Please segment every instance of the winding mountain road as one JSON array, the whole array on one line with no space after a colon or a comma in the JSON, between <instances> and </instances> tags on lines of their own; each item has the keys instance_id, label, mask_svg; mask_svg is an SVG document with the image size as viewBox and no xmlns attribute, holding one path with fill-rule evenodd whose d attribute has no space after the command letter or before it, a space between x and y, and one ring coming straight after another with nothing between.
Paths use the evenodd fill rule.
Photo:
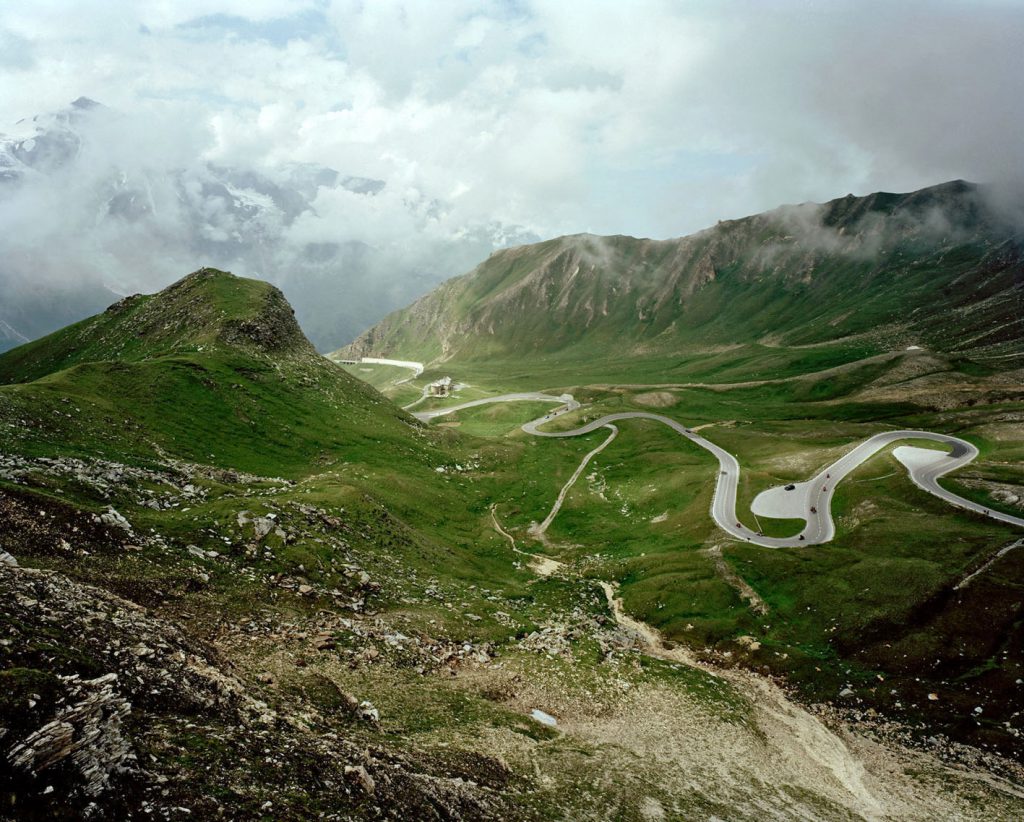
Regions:
<instances>
[{"instance_id":1,"label":"winding mountain road","mask_svg":"<svg viewBox=\"0 0 1024 822\"><path fill-rule=\"evenodd\" d=\"M413 371L413 375L397 381L393 384L398 385L406 383L414 379L424 372L424 363L414 361L396 360L392 359L382 358L362 357L357 364L384 365L408 369Z\"/></svg>"},{"instance_id":2,"label":"winding mountain road","mask_svg":"<svg viewBox=\"0 0 1024 822\"><path fill-rule=\"evenodd\" d=\"M489 397L446 408L417 413L416 418L426 421L468 408L496 402L532 400L561 403L561 407L523 425L522 430L534 436L560 438L580 436L622 420L647 419L664 424L717 458L719 470L710 514L720 528L735 538L765 547L797 547L830 542L836 534L830 506L836 485L873 455L894 442L911 439L926 440L950 446L949 452L905 446L895 449L894 456L907 468L910 478L918 487L951 504L1024 529L1024 519L992 510L955 494L939 485L938 478L973 461L979 453L975 445L954 436L925 431L901 430L879 433L863 441L808 481L771 489L758 495L751 507L755 512L804 519L807 525L798 535L782 538L765 536L742 525L736 516L737 494L740 466L732 454L681 423L663 415L646 412L624 412L609 414L567 431L543 431L538 427L581 406L570 394L556 395L526 392Z\"/></svg>"}]
</instances>

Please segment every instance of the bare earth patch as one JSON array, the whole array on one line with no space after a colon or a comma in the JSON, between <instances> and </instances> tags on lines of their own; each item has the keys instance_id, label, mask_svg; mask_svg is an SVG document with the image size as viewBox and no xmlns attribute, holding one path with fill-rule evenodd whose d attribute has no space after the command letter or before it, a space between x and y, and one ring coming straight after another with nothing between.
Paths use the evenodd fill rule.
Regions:
<instances>
[{"instance_id":1,"label":"bare earth patch","mask_svg":"<svg viewBox=\"0 0 1024 822\"><path fill-rule=\"evenodd\" d=\"M858 441L852 439L851 443L831 448L822 448L818 447L779 454L763 461L763 470L778 476L788 476L792 475L803 476L811 475L840 457L849 450Z\"/></svg>"},{"instance_id":2,"label":"bare earth patch","mask_svg":"<svg viewBox=\"0 0 1024 822\"><path fill-rule=\"evenodd\" d=\"M665 408L673 406L678 403L678 398L672 393L665 391L652 391L634 395L633 400L635 403L646 407L661 408Z\"/></svg>"},{"instance_id":3,"label":"bare earth patch","mask_svg":"<svg viewBox=\"0 0 1024 822\"><path fill-rule=\"evenodd\" d=\"M1024 486L1018 484L999 482L981 479L965 478L959 481L965 487L982 491L987 493L1000 503L1019 509L1024 510Z\"/></svg>"},{"instance_id":4,"label":"bare earth patch","mask_svg":"<svg viewBox=\"0 0 1024 822\"><path fill-rule=\"evenodd\" d=\"M539 791L564 798L568 818L607 819L701 819L768 820L1009 819L1019 810L1021 793L1014 783L994 777L981 777L947 766L931 755L875 742L835 716L817 715L791 702L777 685L745 671L717 669L694 662L685 648L667 648L654 630L623 613L613 587L602 582L620 628L638 636L644 654L658 658L678 672L675 677L650 677L635 652L620 651L586 674L544 656L532 661L519 654L504 655L501 664L460 669L460 680L479 692L498 694L501 706L523 716L523 728L530 728L530 714L538 705L557 718L557 736L495 726L474 737L477 745L521 773L533 771ZM580 794L572 789L584 773L590 789Z\"/></svg>"}]
</instances>

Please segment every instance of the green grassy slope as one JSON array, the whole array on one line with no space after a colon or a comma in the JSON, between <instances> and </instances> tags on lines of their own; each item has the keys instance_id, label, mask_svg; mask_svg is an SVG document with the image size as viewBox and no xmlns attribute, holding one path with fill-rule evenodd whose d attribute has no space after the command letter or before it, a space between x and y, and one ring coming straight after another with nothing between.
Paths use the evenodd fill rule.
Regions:
<instances>
[{"instance_id":1,"label":"green grassy slope","mask_svg":"<svg viewBox=\"0 0 1024 822\"><path fill-rule=\"evenodd\" d=\"M1019 233L986 207L985 191L958 181L907 195L878 194L862 198L846 197L821 206L788 207L757 216L726 222L692 236L667 241L577 235L498 252L469 274L452 280L406 309L389 316L342 351L348 356L379 355L423 360L502 361L528 357L583 364L607 358L666 359L733 345L818 345L844 339L862 350L861 355L917 343L940 350L992 356L1022 353L1024 274Z\"/></svg>"},{"instance_id":2,"label":"green grassy slope","mask_svg":"<svg viewBox=\"0 0 1024 822\"><path fill-rule=\"evenodd\" d=\"M836 539L821 547L769 550L725 538L708 515L717 472L711 457L661 425L640 420L619 422L620 436L588 466L548 531L549 545L529 541L528 524L542 520L574 466L547 441L525 440L526 454L509 467L506 482L494 490L505 525L530 549L546 553L596 578L618 580L627 609L672 640L782 675L812 699L879 709L974 742L1010 750L1014 743L1005 732L1020 711L1020 583L1024 554L1010 552L965 590L954 588L1021 532L952 507L916 489L887 448L840 486L835 497ZM900 403L871 403L856 399L865 384L878 377L878 365L851 369L839 379L796 379L766 385L662 390L653 409L643 388L576 388L587 406L555 425L567 429L608 412L654 410L688 425L709 426L701 434L737 455L743 469L737 516L749 527L780 534L795 533L798 523L752 517L749 504L762 489L803 480L871 434L887 429L910 428L951 432L977 443L982 453L964 479L998 483L1018 496L1024 491L1019 422L1024 395L1019 390L1014 401L940 410L920 406L912 392ZM748 584L764 603L763 613L741 597L736 579ZM473 431L475 414L464 412L447 418ZM582 439L590 449L605 435L597 431ZM909 355L892 360L891 371L900 368ZM973 494L998 509L999 499ZM849 685L855 695L837 698ZM970 715L980 704L985 718ZM756 638L757 649L740 640Z\"/></svg>"},{"instance_id":3,"label":"green grassy slope","mask_svg":"<svg viewBox=\"0 0 1024 822\"><path fill-rule=\"evenodd\" d=\"M128 298L99 315L0 356L0 420L7 449L31 454L93 456L131 460L169 456L258 473L298 475L347 459L374 461L395 459L395 451L417 453L417 439L410 436L409 419L368 386L316 354L303 335L280 291L267 284L204 268L158 294Z\"/></svg>"},{"instance_id":4,"label":"green grassy slope","mask_svg":"<svg viewBox=\"0 0 1024 822\"><path fill-rule=\"evenodd\" d=\"M543 519L580 458L563 449L572 442L584 453L601 441L606 432L557 443L526 437L514 426L538 414L538 409L512 404L469 409L432 423L518 447L492 488L481 489L495 502L503 523L526 550L552 556L589 577L618 581L628 612L699 652L777 672L812 699L878 710L985 745L1011 750L1019 700L1019 576L1024 554L1010 553L984 573L984 583L963 593L954 587L1015 537L1015 531L934 500L912 485L889 452L878 456L840 489L836 497L837 539L823 547L772 550L750 547L724 537L707 514L716 474L709 456L662 426L641 421L621 422L619 438L593 461L568 495L543 544L530 538L529 524ZM749 504L762 489L805 479L859 441L879 431L909 427L952 433L975 442L983 453L955 486L994 508L1021 513L991 494L993 490L1024 497L1020 424L1024 392L1017 372L927 350L891 351L870 358L854 344L806 347L744 345L693 357L629 358L570 363L555 354L520 360L453 359L431 366L416 383L446 374L471 384L442 405L513 390L571 391L585 407L551 425L566 429L609 412L657 410L689 426L710 426L702 433L738 456L743 469L738 512L746 526L779 535L796 533L800 523L752 517ZM750 586L766 606L763 614L741 596L740 581ZM985 719L970 716L980 704ZM837 696L850 685L854 696Z\"/></svg>"},{"instance_id":5,"label":"green grassy slope","mask_svg":"<svg viewBox=\"0 0 1024 822\"><path fill-rule=\"evenodd\" d=\"M106 311L6 353L0 360L0 383L26 382L80 363L110 360L136 362L170 354L238 350L254 354L307 353L309 346L293 318L293 311L279 290L265 282L235 277L225 272L206 268L189 275L156 295L132 295L110 306Z\"/></svg>"},{"instance_id":6,"label":"green grassy slope","mask_svg":"<svg viewBox=\"0 0 1024 822\"><path fill-rule=\"evenodd\" d=\"M998 509L991 488L1022 497L1020 365L1024 351L1024 267L1019 236L987 208L983 190L957 182L909 195L883 194L794 208L724 223L690 238L661 242L622 237L568 237L502 252L371 329L344 351L347 356L373 355L424 361L428 369L414 385L445 375L473 386L462 394L533 390L570 391L586 406L563 426L618 410L658 410L688 425L711 425L705 435L737 455L743 468L739 518L769 533L793 533L797 523L753 519L748 506L759 490L803 479L866 436L890 428L920 428L957 434L979 444L983 456L965 473L969 493ZM769 551L726 540L707 515L715 475L705 456L659 426L624 422L619 438L589 466L548 531L549 545L530 540L528 525L543 519L574 464L558 446L523 438L506 423L526 419L511 407L499 412L476 409L444 419L460 432L523 442L492 492L505 525L525 549L548 554L595 578L618 580L628 611L695 650L780 674L810 698L860 710L870 707L979 744L1013 750L1020 699L1020 576L1024 554L1009 553L966 589L954 588L1016 536L1012 530L973 517L920 493L889 454L879 455L836 494L837 539L825 547ZM762 611L743 596L744 584L760 599ZM641 400L660 391L654 407Z\"/></svg>"}]
</instances>

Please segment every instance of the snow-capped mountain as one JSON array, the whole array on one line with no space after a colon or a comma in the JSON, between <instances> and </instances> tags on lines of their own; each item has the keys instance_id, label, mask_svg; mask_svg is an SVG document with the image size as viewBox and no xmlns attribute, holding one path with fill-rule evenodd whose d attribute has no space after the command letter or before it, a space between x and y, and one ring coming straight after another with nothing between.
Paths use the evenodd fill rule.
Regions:
<instances>
[{"instance_id":1,"label":"snow-capped mountain","mask_svg":"<svg viewBox=\"0 0 1024 822\"><path fill-rule=\"evenodd\" d=\"M504 245L532 241L537 237L516 227L494 224L448 226L446 203L389 182L310 163L283 163L266 169L209 160L200 147L182 146L153 129L140 140L137 120L94 101L80 97L63 110L16 123L7 136L0 135L0 302L0 351L41 335L98 310L121 294L161 288L185 271L205 264L269 280L284 288L304 329L322 350L334 349L389 312Z\"/></svg>"}]
</instances>

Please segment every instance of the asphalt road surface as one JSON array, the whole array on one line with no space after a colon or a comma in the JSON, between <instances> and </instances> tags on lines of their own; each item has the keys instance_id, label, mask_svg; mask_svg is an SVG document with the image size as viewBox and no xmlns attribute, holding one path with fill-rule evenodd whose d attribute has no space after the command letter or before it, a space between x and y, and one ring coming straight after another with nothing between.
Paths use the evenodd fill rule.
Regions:
<instances>
[{"instance_id":1,"label":"asphalt road surface","mask_svg":"<svg viewBox=\"0 0 1024 822\"><path fill-rule=\"evenodd\" d=\"M415 417L424 421L488 403L511 401L548 401L559 403L561 407L523 425L522 430L534 436L560 438L580 436L622 420L631 419L647 419L662 423L715 456L719 464L719 472L711 507L711 515L720 528L735 538L765 547L797 547L826 543L835 537L835 527L831 511L831 503L836 485L859 466L879 451L898 440L927 440L950 446L949 452L906 447L897 448L894 454L907 469L911 479L918 487L954 505L1024 529L1024 519L992 510L948 491L938 484L938 478L973 461L978 454L977 448L967 441L948 435L925 431L901 430L877 434L860 443L809 480L798 484L792 492L802 496L801 507L806 525L798 535L783 538L763 536L741 524L736 516L737 494L740 470L739 462L732 454L684 425L666 416L647 412L625 412L609 414L567 431L543 431L538 427L581 406L569 395L556 396L542 393L518 393L485 398L447 408L417 413Z\"/></svg>"}]
</instances>

